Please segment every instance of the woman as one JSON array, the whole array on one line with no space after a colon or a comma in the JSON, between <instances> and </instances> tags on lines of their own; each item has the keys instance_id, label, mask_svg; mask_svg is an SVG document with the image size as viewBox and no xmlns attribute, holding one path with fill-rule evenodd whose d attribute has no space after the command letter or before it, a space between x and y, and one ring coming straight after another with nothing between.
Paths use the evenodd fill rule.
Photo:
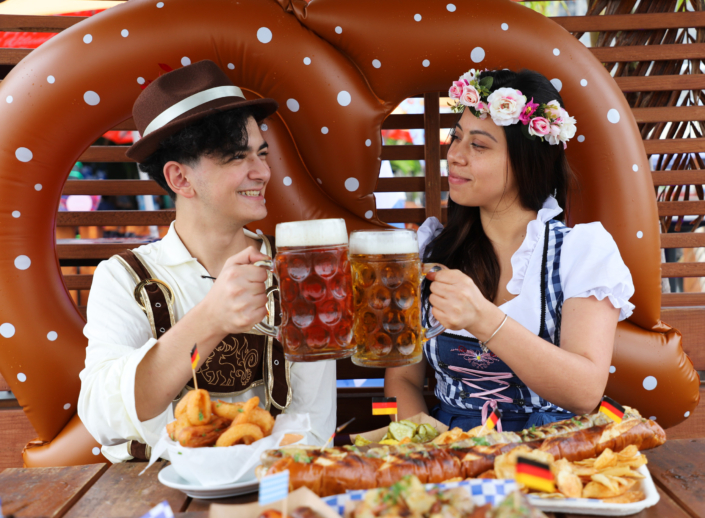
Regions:
<instances>
[{"instance_id":1,"label":"woman","mask_svg":"<svg viewBox=\"0 0 705 518\"><path fill-rule=\"evenodd\" d=\"M435 317L448 331L425 344L425 360L412 366L386 370L385 395L397 397L400 419L428 410L422 396L427 361L433 366L437 380L436 395L441 402L430 414L449 426L467 430L482 425L495 407L502 413L500 430L515 431L590 412L598 406L607 382L617 322L630 316L635 306L628 302L634 291L631 276L612 238L599 222L566 227L563 220L571 173L563 148L575 132L575 121L563 108L562 98L543 75L532 71L499 70L465 74L451 86L450 96L458 100L457 108L463 111L453 132L448 153L449 191L448 223L445 228L433 217L418 230L423 262L441 263L445 268L428 276L423 296L426 317Z\"/></svg>"}]
</instances>

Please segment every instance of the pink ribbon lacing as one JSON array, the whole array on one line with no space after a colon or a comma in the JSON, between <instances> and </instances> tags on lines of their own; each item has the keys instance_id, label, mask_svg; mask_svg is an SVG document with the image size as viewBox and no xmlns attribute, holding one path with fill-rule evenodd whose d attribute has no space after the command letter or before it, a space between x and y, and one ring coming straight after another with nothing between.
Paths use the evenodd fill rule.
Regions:
<instances>
[{"instance_id":1,"label":"pink ribbon lacing","mask_svg":"<svg viewBox=\"0 0 705 518\"><path fill-rule=\"evenodd\" d=\"M448 366L448 370L476 377L469 378L461 378L462 383L478 390L484 389L472 382L494 382L500 385L498 388L470 394L469 397L473 397L485 400L481 413L482 425L484 426L491 409L496 409L498 402L513 403L513 399L499 393L510 387L509 383L503 380L509 379L513 377L513 373L488 373L484 371L476 370L468 368L453 366ZM502 432L501 419L497 424L497 431ZM492 395L497 396L494 398L487 397Z\"/></svg>"}]
</instances>

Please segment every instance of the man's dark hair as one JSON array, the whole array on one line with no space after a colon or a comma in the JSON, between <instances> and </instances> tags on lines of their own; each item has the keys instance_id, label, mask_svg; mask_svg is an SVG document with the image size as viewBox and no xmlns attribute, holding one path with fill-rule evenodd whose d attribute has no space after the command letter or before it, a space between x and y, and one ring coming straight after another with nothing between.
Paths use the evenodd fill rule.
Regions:
<instances>
[{"instance_id":1,"label":"man's dark hair","mask_svg":"<svg viewBox=\"0 0 705 518\"><path fill-rule=\"evenodd\" d=\"M163 170L165 164L171 160L186 165L193 166L204 156L225 162L230 161L237 153L246 149L248 145L247 123L249 118L253 116L253 112L247 108L242 108L218 112L200 119L161 141L158 149L143 162L139 164L140 169L145 172L163 188L173 200L177 197L167 184Z\"/></svg>"}]
</instances>

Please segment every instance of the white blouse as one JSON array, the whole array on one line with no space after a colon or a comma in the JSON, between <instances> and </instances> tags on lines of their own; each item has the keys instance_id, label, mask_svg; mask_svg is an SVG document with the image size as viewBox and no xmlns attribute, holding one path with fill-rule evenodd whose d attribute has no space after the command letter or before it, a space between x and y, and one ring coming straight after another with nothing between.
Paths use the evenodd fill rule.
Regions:
<instances>
[{"instance_id":1,"label":"white blouse","mask_svg":"<svg viewBox=\"0 0 705 518\"><path fill-rule=\"evenodd\" d=\"M634 293L634 286L630 272L622 259L615 241L599 222L578 224L565 235L562 248L559 272L565 301L575 297L583 298L594 296L599 300L608 298L614 307L620 309L619 321L629 318L635 306L628 301ZM516 297L499 306L507 315L535 334L539 335L541 314L541 298L540 294L545 223L563 211L554 197L549 196L538 213L537 218L529 223L524 241L511 258L513 274L506 289ZM436 217L427 219L417 231L422 259L426 245L442 231L443 226ZM474 337L468 331L445 331L459 336Z\"/></svg>"}]
</instances>

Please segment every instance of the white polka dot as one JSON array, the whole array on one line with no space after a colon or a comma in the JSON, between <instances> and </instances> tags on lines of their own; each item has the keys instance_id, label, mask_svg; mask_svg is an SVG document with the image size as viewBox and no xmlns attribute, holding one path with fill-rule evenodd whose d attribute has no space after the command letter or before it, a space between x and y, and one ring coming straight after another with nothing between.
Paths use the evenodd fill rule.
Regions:
<instances>
[{"instance_id":1,"label":"white polka dot","mask_svg":"<svg viewBox=\"0 0 705 518\"><path fill-rule=\"evenodd\" d=\"M507 23L503 23L501 24L501 28L503 31L507 31L509 27Z\"/></svg>"},{"instance_id":2,"label":"white polka dot","mask_svg":"<svg viewBox=\"0 0 705 518\"><path fill-rule=\"evenodd\" d=\"M345 91L340 91L337 96L337 99L338 103L342 106L348 106L351 102L351 96L349 92Z\"/></svg>"},{"instance_id":3,"label":"white polka dot","mask_svg":"<svg viewBox=\"0 0 705 518\"><path fill-rule=\"evenodd\" d=\"M471 52L470 56L472 61L476 63L478 63L484 60L485 56L485 52L483 48L481 47L475 47Z\"/></svg>"},{"instance_id":4,"label":"white polka dot","mask_svg":"<svg viewBox=\"0 0 705 518\"><path fill-rule=\"evenodd\" d=\"M588 85L588 81L585 79L581 79L580 84L581 86L586 87Z\"/></svg>"},{"instance_id":5,"label":"white polka dot","mask_svg":"<svg viewBox=\"0 0 705 518\"><path fill-rule=\"evenodd\" d=\"M260 127L261 131L267 131L268 129L268 125L263 123Z\"/></svg>"},{"instance_id":6,"label":"white polka dot","mask_svg":"<svg viewBox=\"0 0 705 518\"><path fill-rule=\"evenodd\" d=\"M585 141L585 137L584 135L580 135L577 137L577 141L579 142L583 142Z\"/></svg>"},{"instance_id":7,"label":"white polka dot","mask_svg":"<svg viewBox=\"0 0 705 518\"><path fill-rule=\"evenodd\" d=\"M422 63L423 67L429 67L430 65L430 61L428 59L424 59Z\"/></svg>"},{"instance_id":8,"label":"white polka dot","mask_svg":"<svg viewBox=\"0 0 705 518\"><path fill-rule=\"evenodd\" d=\"M21 382L25 382L27 378L25 374L20 372L20 373L17 374L17 379Z\"/></svg>"},{"instance_id":9,"label":"white polka dot","mask_svg":"<svg viewBox=\"0 0 705 518\"><path fill-rule=\"evenodd\" d=\"M615 109L610 109L607 114L607 117L608 121L614 124L618 123L620 120L620 113Z\"/></svg>"},{"instance_id":10,"label":"white polka dot","mask_svg":"<svg viewBox=\"0 0 705 518\"><path fill-rule=\"evenodd\" d=\"M560 54L560 50L558 48L554 48L553 51L554 56L559 56Z\"/></svg>"},{"instance_id":11,"label":"white polka dot","mask_svg":"<svg viewBox=\"0 0 705 518\"><path fill-rule=\"evenodd\" d=\"M101 452L100 448L96 447L95 446L92 450L93 455L98 456ZM162 3L161 3L162 5L164 4ZM158 5L160 8L159 4Z\"/></svg>"},{"instance_id":12,"label":"white polka dot","mask_svg":"<svg viewBox=\"0 0 705 518\"><path fill-rule=\"evenodd\" d=\"M51 84L54 84L55 80L55 77L53 75L49 75L47 78L47 82Z\"/></svg>"},{"instance_id":13,"label":"white polka dot","mask_svg":"<svg viewBox=\"0 0 705 518\"><path fill-rule=\"evenodd\" d=\"M35 188L36 191L41 191L43 187L42 184L35 184L34 188Z\"/></svg>"},{"instance_id":14,"label":"white polka dot","mask_svg":"<svg viewBox=\"0 0 705 518\"><path fill-rule=\"evenodd\" d=\"M184 56L184 57L181 58L181 62L182 66L187 66L191 64L191 61L189 57Z\"/></svg>"},{"instance_id":15,"label":"white polka dot","mask_svg":"<svg viewBox=\"0 0 705 518\"><path fill-rule=\"evenodd\" d=\"M129 36L129 31L127 29L123 29L121 32L121 36L125 38Z\"/></svg>"},{"instance_id":16,"label":"white polka dot","mask_svg":"<svg viewBox=\"0 0 705 518\"><path fill-rule=\"evenodd\" d=\"M228 69L233 70L235 69L235 65L232 63L228 63L227 65Z\"/></svg>"},{"instance_id":17,"label":"white polka dot","mask_svg":"<svg viewBox=\"0 0 705 518\"><path fill-rule=\"evenodd\" d=\"M355 178L351 177L345 180L345 187L348 191L352 192L356 191L359 187L359 181Z\"/></svg>"},{"instance_id":18,"label":"white polka dot","mask_svg":"<svg viewBox=\"0 0 705 518\"><path fill-rule=\"evenodd\" d=\"M25 255L20 255L15 258L14 263L15 267L20 270L25 270L29 268L31 264L31 261L29 257Z\"/></svg>"},{"instance_id":19,"label":"white polka dot","mask_svg":"<svg viewBox=\"0 0 705 518\"><path fill-rule=\"evenodd\" d=\"M292 184L292 180L289 176L285 176L283 180L283 184L286 186L290 186Z\"/></svg>"},{"instance_id":20,"label":"white polka dot","mask_svg":"<svg viewBox=\"0 0 705 518\"><path fill-rule=\"evenodd\" d=\"M300 106L299 105L298 101L294 99L289 99L285 102L287 106L290 111L295 112L299 111Z\"/></svg>"},{"instance_id":21,"label":"white polka dot","mask_svg":"<svg viewBox=\"0 0 705 518\"><path fill-rule=\"evenodd\" d=\"M373 67L378 69L381 67L381 63L380 60L376 59L375 58L372 62Z\"/></svg>"},{"instance_id":22,"label":"white polka dot","mask_svg":"<svg viewBox=\"0 0 705 518\"><path fill-rule=\"evenodd\" d=\"M371 210L367 210L369 211L366 211L364 216L365 216L366 219L369 219L373 217L373 211Z\"/></svg>"},{"instance_id":23,"label":"white polka dot","mask_svg":"<svg viewBox=\"0 0 705 518\"><path fill-rule=\"evenodd\" d=\"M321 133L325 135L326 134L328 134L329 130L327 126L326 128L325 126L321 128Z\"/></svg>"},{"instance_id":24,"label":"white polka dot","mask_svg":"<svg viewBox=\"0 0 705 518\"><path fill-rule=\"evenodd\" d=\"M259 229L256 229L256 233L259 235L263 235L263 231Z\"/></svg>"},{"instance_id":25,"label":"white polka dot","mask_svg":"<svg viewBox=\"0 0 705 518\"><path fill-rule=\"evenodd\" d=\"M141 85L143 85L145 83L145 79L142 77L138 77L137 79L137 83Z\"/></svg>"},{"instance_id":26,"label":"white polka dot","mask_svg":"<svg viewBox=\"0 0 705 518\"><path fill-rule=\"evenodd\" d=\"M16 148L15 155L18 161L25 162L25 163L31 161L33 157L33 153L29 149L24 147Z\"/></svg>"},{"instance_id":27,"label":"white polka dot","mask_svg":"<svg viewBox=\"0 0 705 518\"><path fill-rule=\"evenodd\" d=\"M642 231L638 231L636 235L638 239L644 238L643 237L643 233Z\"/></svg>"},{"instance_id":28,"label":"white polka dot","mask_svg":"<svg viewBox=\"0 0 705 518\"><path fill-rule=\"evenodd\" d=\"M420 22L422 20L422 16L420 14L416 14L414 15L414 19L416 22Z\"/></svg>"},{"instance_id":29,"label":"white polka dot","mask_svg":"<svg viewBox=\"0 0 705 518\"><path fill-rule=\"evenodd\" d=\"M650 391L655 389L657 385L657 379L653 376L647 376L643 381L643 386L646 390Z\"/></svg>"},{"instance_id":30,"label":"white polka dot","mask_svg":"<svg viewBox=\"0 0 705 518\"><path fill-rule=\"evenodd\" d=\"M306 57L303 59L303 63L306 65L310 65L312 61L310 57Z\"/></svg>"},{"instance_id":31,"label":"white polka dot","mask_svg":"<svg viewBox=\"0 0 705 518\"><path fill-rule=\"evenodd\" d=\"M365 142L365 144L368 148L369 147L373 144L372 143L371 139L367 139Z\"/></svg>"},{"instance_id":32,"label":"white polka dot","mask_svg":"<svg viewBox=\"0 0 705 518\"><path fill-rule=\"evenodd\" d=\"M690 415L690 411L686 411L684 415L684 417L688 418Z\"/></svg>"},{"instance_id":33,"label":"white polka dot","mask_svg":"<svg viewBox=\"0 0 705 518\"><path fill-rule=\"evenodd\" d=\"M562 82L560 79L556 78L555 78L550 81L554 87L559 92L561 91L562 87Z\"/></svg>"},{"instance_id":34,"label":"white polka dot","mask_svg":"<svg viewBox=\"0 0 705 518\"><path fill-rule=\"evenodd\" d=\"M649 419L652 421L656 421L657 419L657 417L655 416L651 416Z\"/></svg>"},{"instance_id":35,"label":"white polka dot","mask_svg":"<svg viewBox=\"0 0 705 518\"><path fill-rule=\"evenodd\" d=\"M336 26L335 31L338 34L342 34L343 30L341 26Z\"/></svg>"},{"instance_id":36,"label":"white polka dot","mask_svg":"<svg viewBox=\"0 0 705 518\"><path fill-rule=\"evenodd\" d=\"M320 184L321 184L323 183L321 179L319 178L317 178L317 182Z\"/></svg>"},{"instance_id":37,"label":"white polka dot","mask_svg":"<svg viewBox=\"0 0 705 518\"><path fill-rule=\"evenodd\" d=\"M64 410L69 410L71 408L71 404L69 403L68 403L63 406Z\"/></svg>"},{"instance_id":38,"label":"white polka dot","mask_svg":"<svg viewBox=\"0 0 705 518\"><path fill-rule=\"evenodd\" d=\"M88 91L84 93L84 100L87 104L91 106L95 106L99 104L100 102L100 98L98 94L96 92L92 91Z\"/></svg>"},{"instance_id":39,"label":"white polka dot","mask_svg":"<svg viewBox=\"0 0 705 518\"><path fill-rule=\"evenodd\" d=\"M450 3L448 5L447 3L446 9L450 12L454 12L456 11L456 7L454 4Z\"/></svg>"},{"instance_id":40,"label":"white polka dot","mask_svg":"<svg viewBox=\"0 0 705 518\"><path fill-rule=\"evenodd\" d=\"M0 325L0 335L4 337L5 338L11 338L15 333L15 328L12 324L8 323L4 323Z\"/></svg>"},{"instance_id":41,"label":"white polka dot","mask_svg":"<svg viewBox=\"0 0 705 518\"><path fill-rule=\"evenodd\" d=\"M616 372L616 367L614 366L610 366L609 369L609 373L613 373Z\"/></svg>"},{"instance_id":42,"label":"white polka dot","mask_svg":"<svg viewBox=\"0 0 705 518\"><path fill-rule=\"evenodd\" d=\"M638 172L639 168L637 164L634 164L632 167L632 168L634 172Z\"/></svg>"},{"instance_id":43,"label":"white polka dot","mask_svg":"<svg viewBox=\"0 0 705 518\"><path fill-rule=\"evenodd\" d=\"M257 34L257 38L260 42L265 44L270 42L272 39L272 33L270 29L266 27L262 27L258 29Z\"/></svg>"},{"instance_id":44,"label":"white polka dot","mask_svg":"<svg viewBox=\"0 0 705 518\"><path fill-rule=\"evenodd\" d=\"M84 34L83 41L84 43L89 44L92 42L93 38L91 34L86 34L85 36Z\"/></svg>"},{"instance_id":45,"label":"white polka dot","mask_svg":"<svg viewBox=\"0 0 705 518\"><path fill-rule=\"evenodd\" d=\"M12 97L11 95L6 97L6 101L8 104L13 102L13 95Z\"/></svg>"},{"instance_id":46,"label":"white polka dot","mask_svg":"<svg viewBox=\"0 0 705 518\"><path fill-rule=\"evenodd\" d=\"M156 5L157 8L161 8L164 7L164 2L158 2Z\"/></svg>"},{"instance_id":47,"label":"white polka dot","mask_svg":"<svg viewBox=\"0 0 705 518\"><path fill-rule=\"evenodd\" d=\"M13 211L12 213L12 217L15 218L19 218L21 215L20 211Z\"/></svg>"},{"instance_id":48,"label":"white polka dot","mask_svg":"<svg viewBox=\"0 0 705 518\"><path fill-rule=\"evenodd\" d=\"M47 335L47 339L50 341L54 341L57 340L58 336L58 333L54 331L50 331Z\"/></svg>"}]
</instances>

